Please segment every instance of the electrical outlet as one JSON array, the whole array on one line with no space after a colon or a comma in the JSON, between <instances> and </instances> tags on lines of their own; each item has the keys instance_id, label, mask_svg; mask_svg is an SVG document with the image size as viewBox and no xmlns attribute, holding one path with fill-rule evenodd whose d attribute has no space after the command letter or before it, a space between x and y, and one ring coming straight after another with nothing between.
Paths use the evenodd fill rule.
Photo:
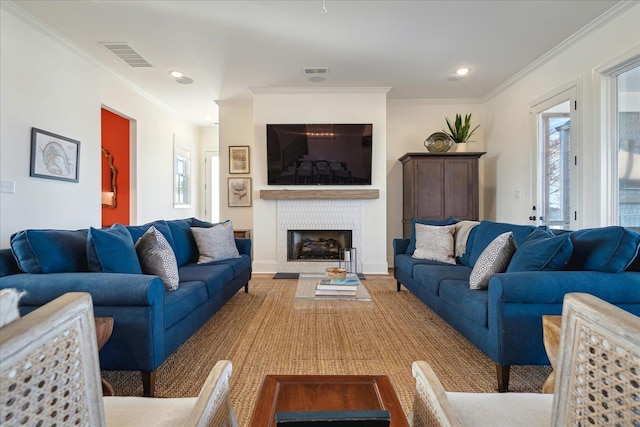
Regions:
<instances>
[{"instance_id":1,"label":"electrical outlet","mask_svg":"<svg viewBox=\"0 0 640 427\"><path fill-rule=\"evenodd\" d=\"M514 195L515 199L520 199L521 195L520 190L515 190L515 194Z\"/></svg>"},{"instance_id":2,"label":"electrical outlet","mask_svg":"<svg viewBox=\"0 0 640 427\"><path fill-rule=\"evenodd\" d=\"M15 193L15 181L11 180L1 180L0 183L0 193L4 193L13 194Z\"/></svg>"}]
</instances>

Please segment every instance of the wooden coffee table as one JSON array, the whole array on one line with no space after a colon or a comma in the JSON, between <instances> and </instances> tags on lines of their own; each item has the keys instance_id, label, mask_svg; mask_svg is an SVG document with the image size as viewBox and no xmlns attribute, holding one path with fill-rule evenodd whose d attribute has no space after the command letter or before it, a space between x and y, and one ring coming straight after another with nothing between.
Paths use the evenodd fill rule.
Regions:
<instances>
[{"instance_id":1,"label":"wooden coffee table","mask_svg":"<svg viewBox=\"0 0 640 427\"><path fill-rule=\"evenodd\" d=\"M407 420L389 378L383 375L266 375L263 381L250 423L251 427L262 427L275 426L275 415L279 412L304 411L381 410L390 411L391 420L390 427L408 426Z\"/></svg>"}]
</instances>

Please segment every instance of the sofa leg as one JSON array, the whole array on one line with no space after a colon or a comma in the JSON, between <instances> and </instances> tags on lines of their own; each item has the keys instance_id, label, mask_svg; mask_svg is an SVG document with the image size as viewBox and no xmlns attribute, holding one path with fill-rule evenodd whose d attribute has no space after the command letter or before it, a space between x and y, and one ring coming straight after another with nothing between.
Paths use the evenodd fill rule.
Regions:
<instances>
[{"instance_id":1,"label":"sofa leg","mask_svg":"<svg viewBox=\"0 0 640 427\"><path fill-rule=\"evenodd\" d=\"M247 282L244 287L244 292L247 293L248 293L249 287L249 283Z\"/></svg>"},{"instance_id":2,"label":"sofa leg","mask_svg":"<svg viewBox=\"0 0 640 427\"><path fill-rule=\"evenodd\" d=\"M141 371L142 380L143 386L143 397L154 397L155 393L155 385L156 371Z\"/></svg>"},{"instance_id":3,"label":"sofa leg","mask_svg":"<svg viewBox=\"0 0 640 427\"><path fill-rule=\"evenodd\" d=\"M398 280L397 282L397 292L400 292L401 290L401 284Z\"/></svg>"},{"instance_id":4,"label":"sofa leg","mask_svg":"<svg viewBox=\"0 0 640 427\"><path fill-rule=\"evenodd\" d=\"M502 393L508 391L509 379L510 369L510 365L503 366L496 364L497 381L498 385L498 391Z\"/></svg>"}]
</instances>

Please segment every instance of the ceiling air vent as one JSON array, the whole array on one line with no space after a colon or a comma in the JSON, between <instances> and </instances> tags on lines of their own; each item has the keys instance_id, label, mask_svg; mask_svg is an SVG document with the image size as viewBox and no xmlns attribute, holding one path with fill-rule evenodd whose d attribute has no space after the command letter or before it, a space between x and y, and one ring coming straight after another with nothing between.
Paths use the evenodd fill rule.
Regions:
<instances>
[{"instance_id":1,"label":"ceiling air vent","mask_svg":"<svg viewBox=\"0 0 640 427\"><path fill-rule=\"evenodd\" d=\"M152 65L143 58L125 42L100 42L101 44L112 52L121 59L132 67L152 67Z\"/></svg>"},{"instance_id":2,"label":"ceiling air vent","mask_svg":"<svg viewBox=\"0 0 640 427\"><path fill-rule=\"evenodd\" d=\"M303 74L306 75L319 75L328 74L329 72L329 68L327 67L306 67L304 68L303 69Z\"/></svg>"}]
</instances>

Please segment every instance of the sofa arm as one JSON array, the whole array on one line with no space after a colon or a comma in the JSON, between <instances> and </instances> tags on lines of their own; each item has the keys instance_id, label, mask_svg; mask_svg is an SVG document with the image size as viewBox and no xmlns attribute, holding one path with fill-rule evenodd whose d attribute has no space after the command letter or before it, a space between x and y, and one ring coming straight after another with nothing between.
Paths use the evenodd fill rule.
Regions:
<instances>
[{"instance_id":1,"label":"sofa arm","mask_svg":"<svg viewBox=\"0 0 640 427\"><path fill-rule=\"evenodd\" d=\"M252 243L251 239L247 238L235 238L236 246L241 256L242 254L251 256L251 247Z\"/></svg>"},{"instance_id":2,"label":"sofa arm","mask_svg":"<svg viewBox=\"0 0 640 427\"><path fill-rule=\"evenodd\" d=\"M400 254L405 254L410 242L410 239L400 238L394 238L392 244L393 242L393 254L394 256Z\"/></svg>"},{"instance_id":3,"label":"sofa arm","mask_svg":"<svg viewBox=\"0 0 640 427\"><path fill-rule=\"evenodd\" d=\"M489 284L489 304L502 303L535 304L562 304L565 293L572 292L582 292L592 294L612 304L640 304L640 274L633 272L612 273L589 271L526 271L495 274L491 277Z\"/></svg>"},{"instance_id":4,"label":"sofa arm","mask_svg":"<svg viewBox=\"0 0 640 427\"><path fill-rule=\"evenodd\" d=\"M86 292L91 295L94 306L150 306L157 305L162 307L164 303L164 285L159 277L150 275L132 274L80 272L66 273L32 274L23 273L0 277L0 289L9 288L15 288L26 291L19 304L29 306L41 306L68 292Z\"/></svg>"}]
</instances>

